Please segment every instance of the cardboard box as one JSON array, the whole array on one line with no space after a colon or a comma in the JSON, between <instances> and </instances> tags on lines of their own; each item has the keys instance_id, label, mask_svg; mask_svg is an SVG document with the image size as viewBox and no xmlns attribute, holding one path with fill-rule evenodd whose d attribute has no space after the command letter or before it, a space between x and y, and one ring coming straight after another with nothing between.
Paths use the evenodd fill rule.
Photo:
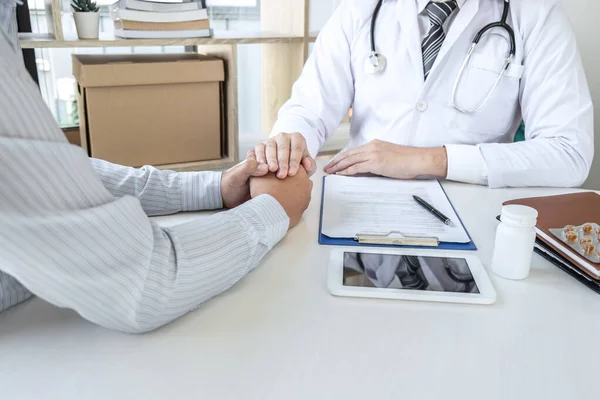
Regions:
<instances>
[{"instance_id":1,"label":"cardboard box","mask_svg":"<svg viewBox=\"0 0 600 400\"><path fill-rule=\"evenodd\" d=\"M80 129L77 127L71 127L67 128L62 128L63 132L69 143L77 146L81 146Z\"/></svg>"},{"instance_id":2,"label":"cardboard box","mask_svg":"<svg viewBox=\"0 0 600 400\"><path fill-rule=\"evenodd\" d=\"M225 109L223 102L224 64L222 59L196 54L161 54L157 55L73 55L73 72L78 83L79 95L78 101L82 146L93 157L124 165L141 166L146 164L161 165L221 159Z\"/></svg>"}]
</instances>

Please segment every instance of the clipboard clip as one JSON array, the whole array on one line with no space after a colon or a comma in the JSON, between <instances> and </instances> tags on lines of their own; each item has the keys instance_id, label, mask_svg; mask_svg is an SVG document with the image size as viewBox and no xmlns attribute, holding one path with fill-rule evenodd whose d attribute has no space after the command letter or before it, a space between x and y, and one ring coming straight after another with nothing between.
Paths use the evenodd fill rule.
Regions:
<instances>
[{"instance_id":1,"label":"clipboard clip","mask_svg":"<svg viewBox=\"0 0 600 400\"><path fill-rule=\"evenodd\" d=\"M372 244L395 245L407 246L424 247L435 247L439 246L439 239L436 237L426 237L410 235L405 235L401 232L397 231L392 231L385 234L369 233L362 233L356 234L354 240L361 244Z\"/></svg>"}]
</instances>

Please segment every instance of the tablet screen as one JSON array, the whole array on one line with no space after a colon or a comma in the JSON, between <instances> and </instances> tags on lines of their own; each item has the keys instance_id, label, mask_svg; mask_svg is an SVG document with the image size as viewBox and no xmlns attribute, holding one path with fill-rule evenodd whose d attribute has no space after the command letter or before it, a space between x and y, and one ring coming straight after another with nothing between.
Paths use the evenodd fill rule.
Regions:
<instances>
[{"instance_id":1,"label":"tablet screen","mask_svg":"<svg viewBox=\"0 0 600 400\"><path fill-rule=\"evenodd\" d=\"M418 290L444 292L467 293L480 293L466 260L461 258L430 257L366 253L358 253L344 252L343 281L344 286Z\"/></svg>"}]
</instances>

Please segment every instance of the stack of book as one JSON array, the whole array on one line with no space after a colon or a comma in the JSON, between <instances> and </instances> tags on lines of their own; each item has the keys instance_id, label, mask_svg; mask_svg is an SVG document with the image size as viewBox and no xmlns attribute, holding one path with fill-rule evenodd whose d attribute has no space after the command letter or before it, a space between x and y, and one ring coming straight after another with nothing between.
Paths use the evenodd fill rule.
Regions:
<instances>
[{"instance_id":1,"label":"stack of book","mask_svg":"<svg viewBox=\"0 0 600 400\"><path fill-rule=\"evenodd\" d=\"M164 2L141 0L120 0L111 9L111 15L114 20L115 28L115 35L123 38L136 39L171 38L187 38L208 37L212 36L207 10L203 5L203 1L187 2Z\"/></svg>"}]
</instances>

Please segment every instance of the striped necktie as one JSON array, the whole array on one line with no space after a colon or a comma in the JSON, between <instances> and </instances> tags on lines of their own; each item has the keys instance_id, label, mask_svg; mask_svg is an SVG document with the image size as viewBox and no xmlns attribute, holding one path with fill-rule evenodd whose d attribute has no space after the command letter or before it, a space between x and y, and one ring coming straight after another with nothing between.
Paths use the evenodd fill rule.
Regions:
<instances>
[{"instance_id":1,"label":"striped necktie","mask_svg":"<svg viewBox=\"0 0 600 400\"><path fill-rule=\"evenodd\" d=\"M459 6L455 0L443 2L431 2L426 6L426 10L430 19L430 29L422 44L422 48L424 71L425 80L427 78L439 53L445 38L445 34L443 29L443 25L446 20L454 11Z\"/></svg>"}]
</instances>

